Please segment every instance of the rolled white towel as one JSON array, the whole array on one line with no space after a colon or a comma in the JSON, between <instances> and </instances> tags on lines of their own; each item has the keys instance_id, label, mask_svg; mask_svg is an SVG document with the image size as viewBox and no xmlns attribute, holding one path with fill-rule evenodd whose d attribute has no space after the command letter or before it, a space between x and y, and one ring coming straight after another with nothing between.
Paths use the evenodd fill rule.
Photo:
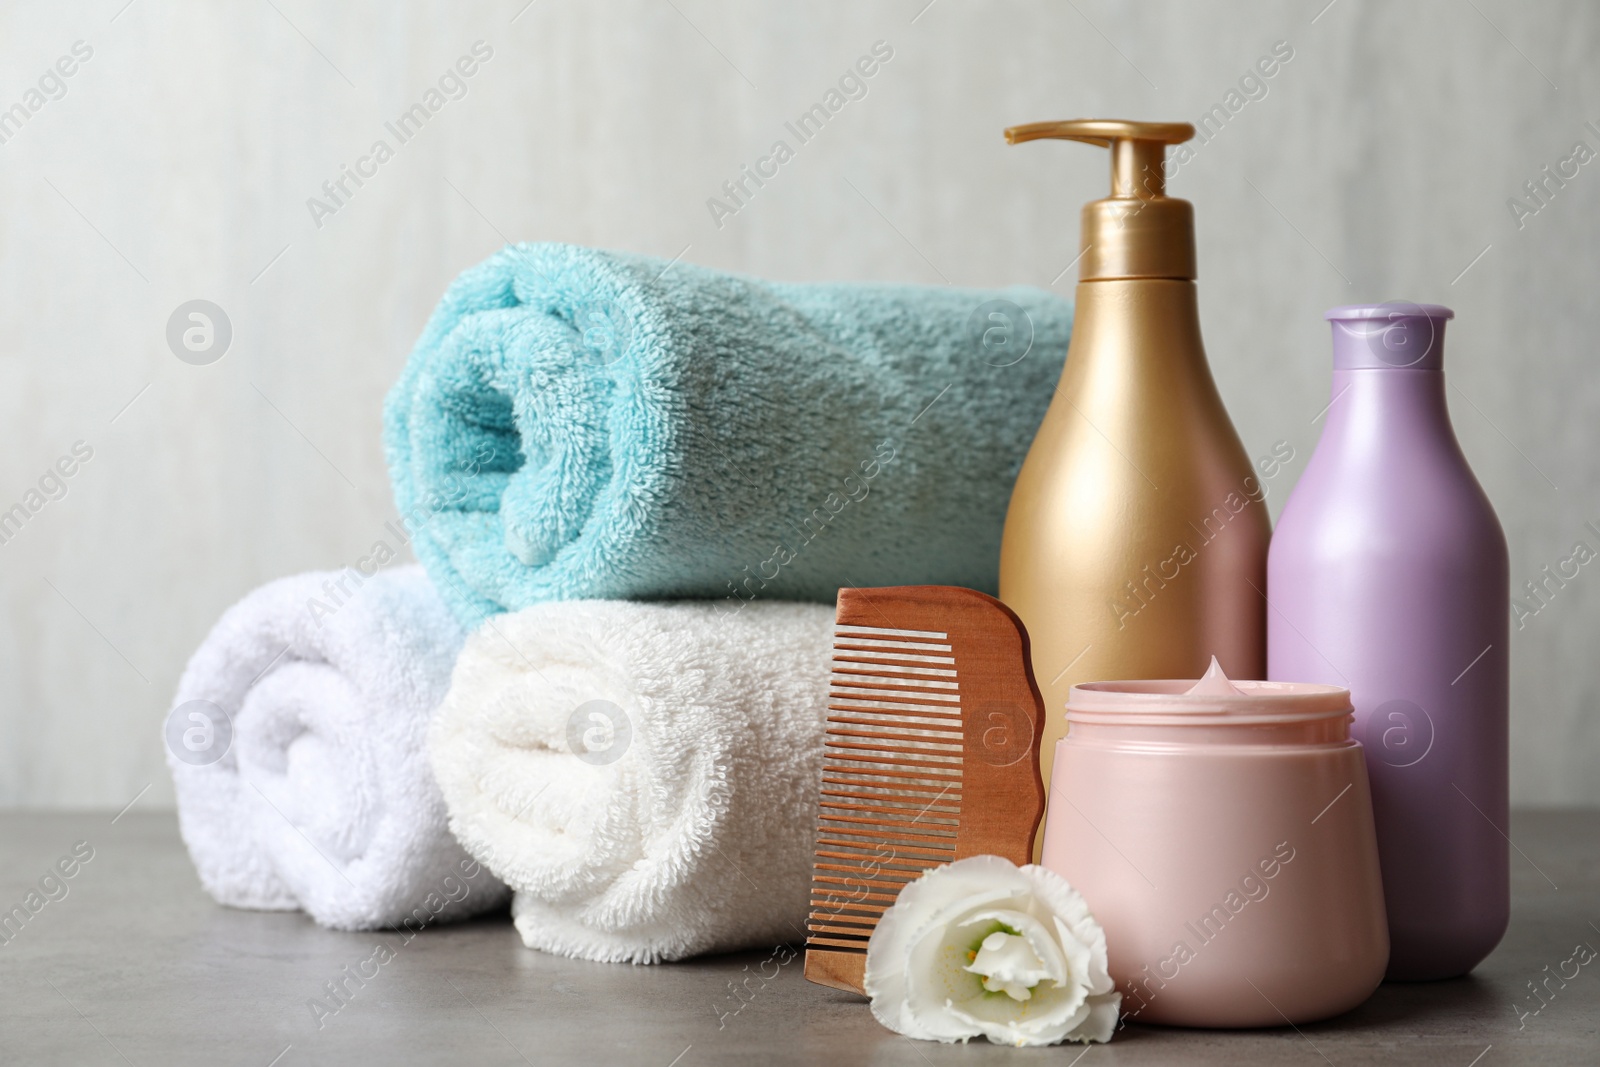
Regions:
<instances>
[{"instance_id":1,"label":"rolled white towel","mask_svg":"<svg viewBox=\"0 0 1600 1067\"><path fill-rule=\"evenodd\" d=\"M469 636L430 734L430 753L456 835L472 855L513 887L515 924L528 947L590 960L648 963L801 939L804 935L830 667L833 608L816 604L752 603L730 613L719 605L578 601L544 604L492 618Z\"/></svg>"},{"instance_id":2,"label":"rolled white towel","mask_svg":"<svg viewBox=\"0 0 1600 1067\"><path fill-rule=\"evenodd\" d=\"M243 908L305 911L323 925L341 929L408 928L467 916L504 902L508 890L469 858L448 832L444 806L424 752L428 720L444 693L463 634L419 567L407 566L365 577L356 571L310 573L274 581L252 592L224 614L191 659L180 682L166 732L169 765L175 780L181 832L205 889L220 903Z\"/></svg>"}]
</instances>

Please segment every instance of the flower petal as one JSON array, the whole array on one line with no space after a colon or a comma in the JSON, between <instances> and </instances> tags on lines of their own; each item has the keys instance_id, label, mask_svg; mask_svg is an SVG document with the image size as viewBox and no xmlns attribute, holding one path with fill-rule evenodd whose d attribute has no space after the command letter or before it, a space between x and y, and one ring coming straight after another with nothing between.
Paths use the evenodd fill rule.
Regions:
<instances>
[{"instance_id":1,"label":"flower petal","mask_svg":"<svg viewBox=\"0 0 1600 1067\"><path fill-rule=\"evenodd\" d=\"M1030 947L1027 938L997 929L984 937L972 961L964 969L980 977L983 987L990 992L1002 992L1016 1001L1030 1000L1033 987L1051 975L1038 956Z\"/></svg>"},{"instance_id":2,"label":"flower petal","mask_svg":"<svg viewBox=\"0 0 1600 1067\"><path fill-rule=\"evenodd\" d=\"M1084 1042L1108 1042L1117 1028L1120 1008L1121 992L1090 996L1088 1002L1088 1017L1065 1036L1069 1040Z\"/></svg>"},{"instance_id":3,"label":"flower petal","mask_svg":"<svg viewBox=\"0 0 1600 1067\"><path fill-rule=\"evenodd\" d=\"M1025 939L1044 972L1043 976L1058 984L1063 984L1071 980L1069 961L1057 939L1057 932L1027 912L1002 908L985 908L974 912L960 922L962 927L972 927L996 923L1009 927Z\"/></svg>"},{"instance_id":4,"label":"flower petal","mask_svg":"<svg viewBox=\"0 0 1600 1067\"><path fill-rule=\"evenodd\" d=\"M1017 1003L1002 995L992 995L949 1006L950 1013L960 1022L994 1043L1018 1046L1056 1044L1089 1018L1089 1003L1080 1000L1076 1008L1071 1007L1058 987L1043 987L1027 1002Z\"/></svg>"},{"instance_id":5,"label":"flower petal","mask_svg":"<svg viewBox=\"0 0 1600 1067\"><path fill-rule=\"evenodd\" d=\"M1107 954L1104 931L1092 915L1081 895L1064 878L1044 866L1030 864L1019 869L1028 882L1033 895L1046 904L1054 917L1071 931L1071 940L1088 949L1088 961L1084 979L1091 994L1111 993L1114 986L1107 969Z\"/></svg>"}]
</instances>

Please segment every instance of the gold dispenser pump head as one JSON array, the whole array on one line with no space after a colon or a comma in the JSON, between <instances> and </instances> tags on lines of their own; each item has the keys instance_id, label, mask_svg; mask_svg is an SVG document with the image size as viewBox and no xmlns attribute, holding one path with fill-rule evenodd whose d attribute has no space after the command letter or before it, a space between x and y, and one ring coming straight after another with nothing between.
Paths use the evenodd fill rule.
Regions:
<instances>
[{"instance_id":1,"label":"gold dispenser pump head","mask_svg":"<svg viewBox=\"0 0 1600 1067\"><path fill-rule=\"evenodd\" d=\"M1195 136L1192 124L1086 119L1025 124L1004 130L1008 144L1046 138L1075 140L1111 149L1111 197L1086 203L1082 211L1080 281L1139 278L1195 279L1196 265L1192 204L1165 195L1165 146L1182 143Z\"/></svg>"}]
</instances>

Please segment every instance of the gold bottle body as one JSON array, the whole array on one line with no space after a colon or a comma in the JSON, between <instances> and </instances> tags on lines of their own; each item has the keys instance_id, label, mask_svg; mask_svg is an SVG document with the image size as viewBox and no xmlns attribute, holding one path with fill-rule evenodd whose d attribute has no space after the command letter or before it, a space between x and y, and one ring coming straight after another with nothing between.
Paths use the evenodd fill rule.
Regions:
<instances>
[{"instance_id":1,"label":"gold bottle body","mask_svg":"<svg viewBox=\"0 0 1600 1067\"><path fill-rule=\"evenodd\" d=\"M1201 677L1214 654L1230 678L1256 679L1265 677L1265 578L1270 522L1261 485L1216 389L1201 342L1195 283L1187 279L1123 278L1082 281L1077 286L1076 318L1062 379L1016 482L1005 525L1000 566L1000 598L1022 618L1031 638L1034 671L1048 708L1040 758L1044 782L1050 783L1056 744L1066 732L1065 706L1071 685L1094 680Z\"/></svg>"}]
</instances>

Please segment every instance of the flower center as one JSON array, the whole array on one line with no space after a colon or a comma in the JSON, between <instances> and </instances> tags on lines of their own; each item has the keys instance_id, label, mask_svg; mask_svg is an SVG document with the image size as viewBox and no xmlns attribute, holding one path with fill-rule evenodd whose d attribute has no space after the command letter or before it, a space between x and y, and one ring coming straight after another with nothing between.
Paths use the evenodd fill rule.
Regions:
<instances>
[{"instance_id":1,"label":"flower center","mask_svg":"<svg viewBox=\"0 0 1600 1067\"><path fill-rule=\"evenodd\" d=\"M1031 998L1033 989L1050 974L1025 937L1003 928L989 933L969 955L971 962L964 969L981 977L984 990L995 993L1002 992L1015 1001L1025 1001Z\"/></svg>"}]
</instances>

